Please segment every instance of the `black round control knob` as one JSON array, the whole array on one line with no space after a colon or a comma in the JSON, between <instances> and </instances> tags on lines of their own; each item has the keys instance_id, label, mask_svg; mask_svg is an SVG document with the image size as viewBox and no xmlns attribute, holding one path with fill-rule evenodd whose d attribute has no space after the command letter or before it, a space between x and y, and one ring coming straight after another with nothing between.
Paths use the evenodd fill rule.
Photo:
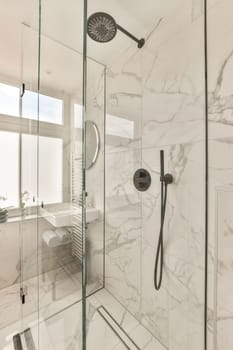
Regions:
<instances>
[{"instance_id":1,"label":"black round control knob","mask_svg":"<svg viewBox=\"0 0 233 350\"><path fill-rule=\"evenodd\" d=\"M139 169L135 172L133 180L135 186L138 191L145 191L150 187L151 183L151 177L149 172L145 169L141 168L142 169Z\"/></svg>"}]
</instances>

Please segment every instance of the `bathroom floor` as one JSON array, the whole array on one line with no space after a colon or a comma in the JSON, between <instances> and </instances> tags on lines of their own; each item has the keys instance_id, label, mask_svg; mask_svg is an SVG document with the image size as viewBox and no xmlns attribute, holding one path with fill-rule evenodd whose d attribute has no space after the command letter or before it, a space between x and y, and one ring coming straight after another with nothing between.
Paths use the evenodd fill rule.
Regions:
<instances>
[{"instance_id":1,"label":"bathroom floor","mask_svg":"<svg viewBox=\"0 0 233 350\"><path fill-rule=\"evenodd\" d=\"M35 277L27 280L23 283L26 288L26 304L22 307L21 303L19 303L19 299L20 283L13 284L7 288L0 290L0 309L4 311L4 317L1 317L0 324L0 330L5 327L17 321L21 312L26 316L38 310L38 295L40 298L40 306L39 304L40 313L46 318L50 317L53 314L63 309L69 305L81 299L81 275L80 268L71 263L67 265L51 271L41 274L39 278Z\"/></svg>"},{"instance_id":2,"label":"bathroom floor","mask_svg":"<svg viewBox=\"0 0 233 350\"><path fill-rule=\"evenodd\" d=\"M103 289L88 298L87 303L87 350L120 350L129 349L136 350L140 349L147 350L166 350L126 309L107 291L107 290ZM21 329L30 328L35 347L32 349L61 350L82 350L82 303L78 302L69 307L64 308L63 311L57 312L53 308L53 316L48 316L52 309L47 307L47 312L44 311L39 314L39 328L37 321L38 313L33 313L25 317L23 325L16 323L1 329L1 349L6 350L14 350L12 340L12 336ZM73 299L69 296L63 298L64 305L70 303ZM105 316L103 311L107 309L107 313L111 314L112 319ZM78 292L72 297L77 299Z\"/></svg>"},{"instance_id":3,"label":"bathroom floor","mask_svg":"<svg viewBox=\"0 0 233 350\"><path fill-rule=\"evenodd\" d=\"M42 274L37 277L32 278L25 281L24 285L26 288L26 302L23 306L19 300L20 287L20 283L16 283L4 289L0 290L0 308L1 312L0 327L0 349L3 349L4 347L12 337L12 334L16 334L32 325L35 319L37 320L39 314L40 319L48 319L52 316L73 305L82 299L82 278L80 269L80 265L76 262L72 262L56 269ZM90 293L94 290L98 289L98 285L94 283L90 283L88 287L88 292ZM21 319L21 322L17 321Z\"/></svg>"}]
</instances>

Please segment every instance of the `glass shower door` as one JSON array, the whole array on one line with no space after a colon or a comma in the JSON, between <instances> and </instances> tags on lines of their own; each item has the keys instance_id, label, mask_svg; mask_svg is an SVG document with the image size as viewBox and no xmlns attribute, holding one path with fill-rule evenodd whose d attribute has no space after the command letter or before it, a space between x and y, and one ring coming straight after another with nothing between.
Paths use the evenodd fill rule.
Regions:
<instances>
[{"instance_id":1,"label":"glass shower door","mask_svg":"<svg viewBox=\"0 0 233 350\"><path fill-rule=\"evenodd\" d=\"M1 301L0 349L7 349L20 344L25 345L26 340L24 332L38 319L37 266L37 155L35 142L30 142L37 134L38 126L36 113L32 115L31 111L37 111L37 104L35 99L30 101L28 106L27 99L28 91L34 91L35 95L38 88L38 35L32 38L29 33L31 26L38 32L39 16L38 0L30 2L26 8L22 4L5 2L1 2L1 49L2 53L0 78L1 82L1 117L1 135L0 139L2 167L1 172L1 202L1 215L5 213L3 207L7 209L7 215L1 218L1 267L0 275Z\"/></svg>"},{"instance_id":2,"label":"glass shower door","mask_svg":"<svg viewBox=\"0 0 233 350\"><path fill-rule=\"evenodd\" d=\"M83 109L85 98L83 94L83 67L87 57L83 53L83 11L86 1L78 1L69 8L64 0L57 3L34 0L26 7L20 8L7 3L2 8L1 32L9 37L9 45L2 50L4 63L0 81L1 95L1 156L3 168L1 172L1 200L6 201L5 205L15 207L9 209L9 221L0 223L4 236L8 238L1 242L1 254L3 258L0 287L2 294L2 315L0 325L0 338L1 348L12 344L12 336L17 336L16 343L31 349L71 348L80 349L85 348L85 288L86 284L85 263L85 246L82 241L85 234L85 209L84 200L86 196L85 181L85 154L84 150L85 128ZM5 36L0 44L7 40ZM9 29L8 23L12 25Z\"/></svg>"},{"instance_id":3,"label":"glass shower door","mask_svg":"<svg viewBox=\"0 0 233 350\"><path fill-rule=\"evenodd\" d=\"M167 6L163 6L162 2L147 1L145 6L139 1L110 2L90 0L88 8L88 28L87 45L88 57L106 66L105 149L105 245L104 290L94 294L98 300L94 305L88 299L88 304L93 306L88 325L95 320L99 311L112 326L118 324L137 345L139 349L204 349L205 343L204 335L205 323L204 317L205 303L205 177L206 144L205 135L206 116L204 54L204 16L201 4L195 4L191 1L177 1ZM173 175L175 181L168 186L167 204L163 234L163 276L161 288L156 290L154 284L155 260L161 225L161 171L160 150L164 151L165 171ZM151 177L151 184L147 190L139 192L134 183L135 171L146 168ZM96 80L95 73L90 68L87 83L87 90L90 96ZM94 196L98 194L100 187L98 183L92 190ZM87 259L87 266L91 259Z\"/></svg>"},{"instance_id":4,"label":"glass shower door","mask_svg":"<svg viewBox=\"0 0 233 350\"><path fill-rule=\"evenodd\" d=\"M38 210L40 203L40 199L38 195L38 175L39 161L38 142L39 120L39 73L40 51L39 53L40 31L40 1L34 1L31 5L30 12L31 18L30 25L25 23L21 24L21 75L20 98L20 118L21 124L19 142L20 172L19 180L20 186L20 265L21 269L20 288L21 318L21 330L20 337L22 344L25 348L38 348L39 344L38 326L39 308L39 278L40 274L39 267L39 237L38 232L39 214Z\"/></svg>"},{"instance_id":5,"label":"glass shower door","mask_svg":"<svg viewBox=\"0 0 233 350\"><path fill-rule=\"evenodd\" d=\"M83 331L85 323L85 259L83 239L86 230L84 205L85 195L85 184L84 143L83 98L83 8L85 2L80 0L67 7L67 2L62 0L58 3L48 2L42 2L41 15L40 60L39 122L38 139L38 183L39 211L38 229L39 271L38 283L39 307L39 343L40 349L50 348L63 349L69 348L84 349L85 345L85 335Z\"/></svg>"}]
</instances>

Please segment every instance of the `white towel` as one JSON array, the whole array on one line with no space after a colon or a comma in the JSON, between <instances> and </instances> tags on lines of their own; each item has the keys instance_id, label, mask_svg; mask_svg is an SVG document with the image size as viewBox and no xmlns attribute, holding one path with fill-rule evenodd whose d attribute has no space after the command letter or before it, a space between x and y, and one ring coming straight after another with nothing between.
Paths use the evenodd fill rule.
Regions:
<instances>
[{"instance_id":1,"label":"white towel","mask_svg":"<svg viewBox=\"0 0 233 350\"><path fill-rule=\"evenodd\" d=\"M57 228L55 231L56 234L59 238L61 242L61 243L65 243L69 241L70 241L70 231L69 233L68 229L64 228Z\"/></svg>"},{"instance_id":2,"label":"white towel","mask_svg":"<svg viewBox=\"0 0 233 350\"><path fill-rule=\"evenodd\" d=\"M48 247L53 248L59 246L61 244L61 240L60 239L56 233L57 232L55 232L51 230L49 230L45 231L42 235L42 237L44 241L47 245Z\"/></svg>"}]
</instances>

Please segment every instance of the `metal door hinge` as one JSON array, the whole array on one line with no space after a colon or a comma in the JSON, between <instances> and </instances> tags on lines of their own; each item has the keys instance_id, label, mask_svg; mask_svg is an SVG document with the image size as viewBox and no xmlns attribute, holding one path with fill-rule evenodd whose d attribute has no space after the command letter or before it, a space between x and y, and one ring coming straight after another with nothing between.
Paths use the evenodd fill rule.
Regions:
<instances>
[{"instance_id":1,"label":"metal door hinge","mask_svg":"<svg viewBox=\"0 0 233 350\"><path fill-rule=\"evenodd\" d=\"M25 304L26 300L27 291L27 287L25 286L23 287L21 287L20 290L20 295L21 303L24 304Z\"/></svg>"},{"instance_id":2,"label":"metal door hinge","mask_svg":"<svg viewBox=\"0 0 233 350\"><path fill-rule=\"evenodd\" d=\"M24 96L25 90L25 85L23 82L20 88L20 97L22 98Z\"/></svg>"}]
</instances>

